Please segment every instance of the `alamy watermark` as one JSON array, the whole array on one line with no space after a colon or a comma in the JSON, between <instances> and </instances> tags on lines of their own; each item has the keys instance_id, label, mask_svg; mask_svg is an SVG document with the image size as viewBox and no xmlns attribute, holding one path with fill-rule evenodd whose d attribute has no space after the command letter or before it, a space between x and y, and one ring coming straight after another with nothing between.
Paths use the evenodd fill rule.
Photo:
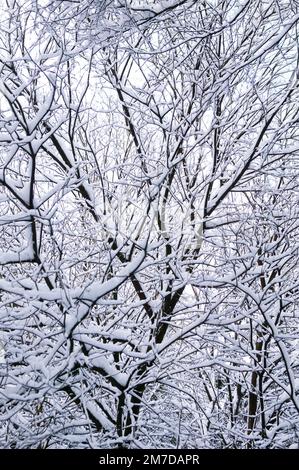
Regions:
<instances>
[{"instance_id":1,"label":"alamy watermark","mask_svg":"<svg viewBox=\"0 0 299 470\"><path fill-rule=\"evenodd\" d=\"M1 340L0 342L0 364L5 363L5 351L4 344Z\"/></svg>"}]
</instances>

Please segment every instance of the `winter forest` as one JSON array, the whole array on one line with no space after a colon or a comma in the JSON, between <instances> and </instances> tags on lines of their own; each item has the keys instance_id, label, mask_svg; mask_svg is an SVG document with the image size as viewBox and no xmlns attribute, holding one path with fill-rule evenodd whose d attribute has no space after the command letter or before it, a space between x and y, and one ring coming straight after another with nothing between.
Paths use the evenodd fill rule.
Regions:
<instances>
[{"instance_id":1,"label":"winter forest","mask_svg":"<svg viewBox=\"0 0 299 470\"><path fill-rule=\"evenodd\" d=\"M298 193L299 154L299 0L0 0L0 447L10 449L107 448L152 449L239 449L296 448L299 444L299 216Z\"/></svg>"}]
</instances>

